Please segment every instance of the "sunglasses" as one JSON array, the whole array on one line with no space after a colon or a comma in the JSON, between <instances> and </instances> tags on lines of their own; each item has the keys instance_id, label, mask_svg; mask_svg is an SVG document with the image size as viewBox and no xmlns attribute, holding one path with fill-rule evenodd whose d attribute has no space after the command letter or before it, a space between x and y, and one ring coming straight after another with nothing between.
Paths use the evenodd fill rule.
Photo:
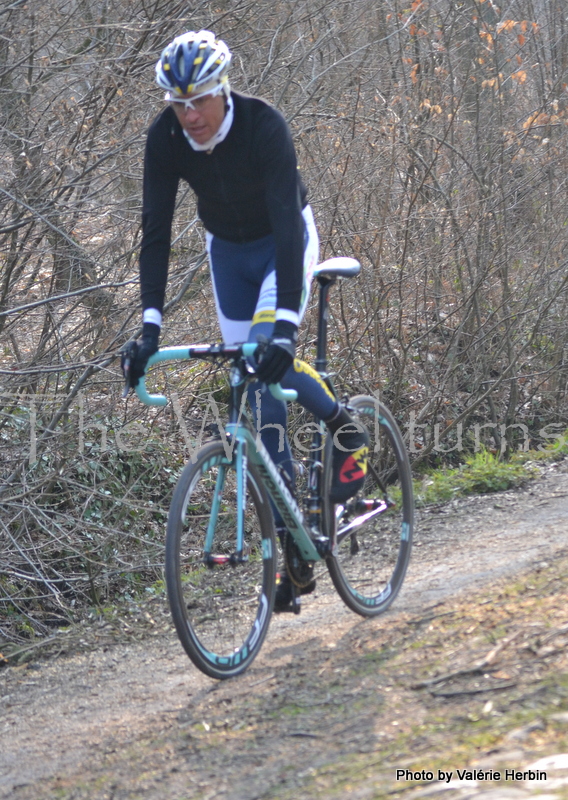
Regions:
<instances>
[{"instance_id":1,"label":"sunglasses","mask_svg":"<svg viewBox=\"0 0 568 800\"><path fill-rule=\"evenodd\" d=\"M223 90L223 86L220 84L211 90L198 95L194 95L188 98L181 98L170 92L166 92L164 99L179 108L183 107L185 111L189 108L189 109L198 111L203 109L212 98L220 94Z\"/></svg>"}]
</instances>

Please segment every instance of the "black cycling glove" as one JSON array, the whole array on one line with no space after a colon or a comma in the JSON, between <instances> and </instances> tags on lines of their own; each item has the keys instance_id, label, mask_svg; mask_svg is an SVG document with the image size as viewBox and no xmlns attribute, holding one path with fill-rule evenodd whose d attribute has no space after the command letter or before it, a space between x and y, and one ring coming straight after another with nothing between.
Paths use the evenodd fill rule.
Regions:
<instances>
[{"instance_id":1,"label":"black cycling glove","mask_svg":"<svg viewBox=\"0 0 568 800\"><path fill-rule=\"evenodd\" d=\"M137 386L140 379L144 374L149 359L158 349L158 344L160 332L160 326L147 322L143 324L143 331L140 339L128 342L121 351L121 366L126 382L126 391Z\"/></svg>"},{"instance_id":2,"label":"black cycling glove","mask_svg":"<svg viewBox=\"0 0 568 800\"><path fill-rule=\"evenodd\" d=\"M255 358L259 364L256 371L257 378L261 381L268 384L278 383L283 377L293 362L297 338L297 326L288 321L278 320L264 352L259 347L255 352Z\"/></svg>"}]
</instances>

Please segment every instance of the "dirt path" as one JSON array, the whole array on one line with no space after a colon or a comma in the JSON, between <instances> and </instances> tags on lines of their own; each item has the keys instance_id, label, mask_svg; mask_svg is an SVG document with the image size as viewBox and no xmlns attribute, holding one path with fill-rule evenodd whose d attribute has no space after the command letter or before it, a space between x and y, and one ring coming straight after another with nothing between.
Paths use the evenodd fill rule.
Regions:
<instances>
[{"instance_id":1,"label":"dirt path","mask_svg":"<svg viewBox=\"0 0 568 800\"><path fill-rule=\"evenodd\" d=\"M564 463L548 468L542 478L528 489L460 501L419 515L416 545L406 585L393 610L378 620L364 620L347 611L333 592L328 578L319 582L317 595L306 598L301 616L275 616L263 652L246 674L232 681L217 683L194 670L171 631L166 608L154 609L155 634L141 642L93 645L98 632L87 632L84 652L0 671L0 797L14 800L151 798L172 800L243 799L346 796L360 798L383 796L366 780L349 776L349 764L363 763L393 772L396 761L396 730L410 713L417 725L426 712L403 694L387 659L427 615L441 603L466 599L485 585L535 566L545 570L566 547L568 526L568 466ZM474 796L462 786L454 789L455 796ZM513 789L519 798L530 789Z\"/></svg>"}]
</instances>

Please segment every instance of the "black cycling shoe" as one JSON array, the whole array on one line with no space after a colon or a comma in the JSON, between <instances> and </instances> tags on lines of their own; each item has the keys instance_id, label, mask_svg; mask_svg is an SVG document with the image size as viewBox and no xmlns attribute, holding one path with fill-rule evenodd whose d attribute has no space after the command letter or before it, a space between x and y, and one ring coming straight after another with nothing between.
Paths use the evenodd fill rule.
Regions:
<instances>
[{"instance_id":1,"label":"black cycling shoe","mask_svg":"<svg viewBox=\"0 0 568 800\"><path fill-rule=\"evenodd\" d=\"M316 587L316 583L315 579L302 588L296 587L287 574L283 571L280 575L277 585L273 612L278 613L287 612L300 613L301 602L300 595L306 595L314 592Z\"/></svg>"},{"instance_id":2,"label":"black cycling shoe","mask_svg":"<svg viewBox=\"0 0 568 800\"><path fill-rule=\"evenodd\" d=\"M352 422L343 426L333 435L334 439L332 459L332 478L329 499L334 503L343 503L357 493L362 487L365 480L367 469L367 460L369 445L369 436L366 430L356 422Z\"/></svg>"}]
</instances>

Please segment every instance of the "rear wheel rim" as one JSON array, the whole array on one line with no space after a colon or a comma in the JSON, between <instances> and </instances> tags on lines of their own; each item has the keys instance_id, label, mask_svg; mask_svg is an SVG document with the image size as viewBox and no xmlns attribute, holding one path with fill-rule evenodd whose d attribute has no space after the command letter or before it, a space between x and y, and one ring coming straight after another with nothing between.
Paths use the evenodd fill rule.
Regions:
<instances>
[{"instance_id":1,"label":"rear wheel rim","mask_svg":"<svg viewBox=\"0 0 568 800\"><path fill-rule=\"evenodd\" d=\"M357 496L342 506L325 508L326 519L331 525L336 542L333 554L328 558L328 569L338 593L351 609L365 616L374 616L386 610L397 596L404 580L411 552L413 525L412 483L408 458L401 434L391 413L373 397L358 396L350 401L354 418L364 424L370 436L369 463L365 484ZM330 465L331 449L328 444L326 451L326 483L330 482Z\"/></svg>"}]
</instances>

